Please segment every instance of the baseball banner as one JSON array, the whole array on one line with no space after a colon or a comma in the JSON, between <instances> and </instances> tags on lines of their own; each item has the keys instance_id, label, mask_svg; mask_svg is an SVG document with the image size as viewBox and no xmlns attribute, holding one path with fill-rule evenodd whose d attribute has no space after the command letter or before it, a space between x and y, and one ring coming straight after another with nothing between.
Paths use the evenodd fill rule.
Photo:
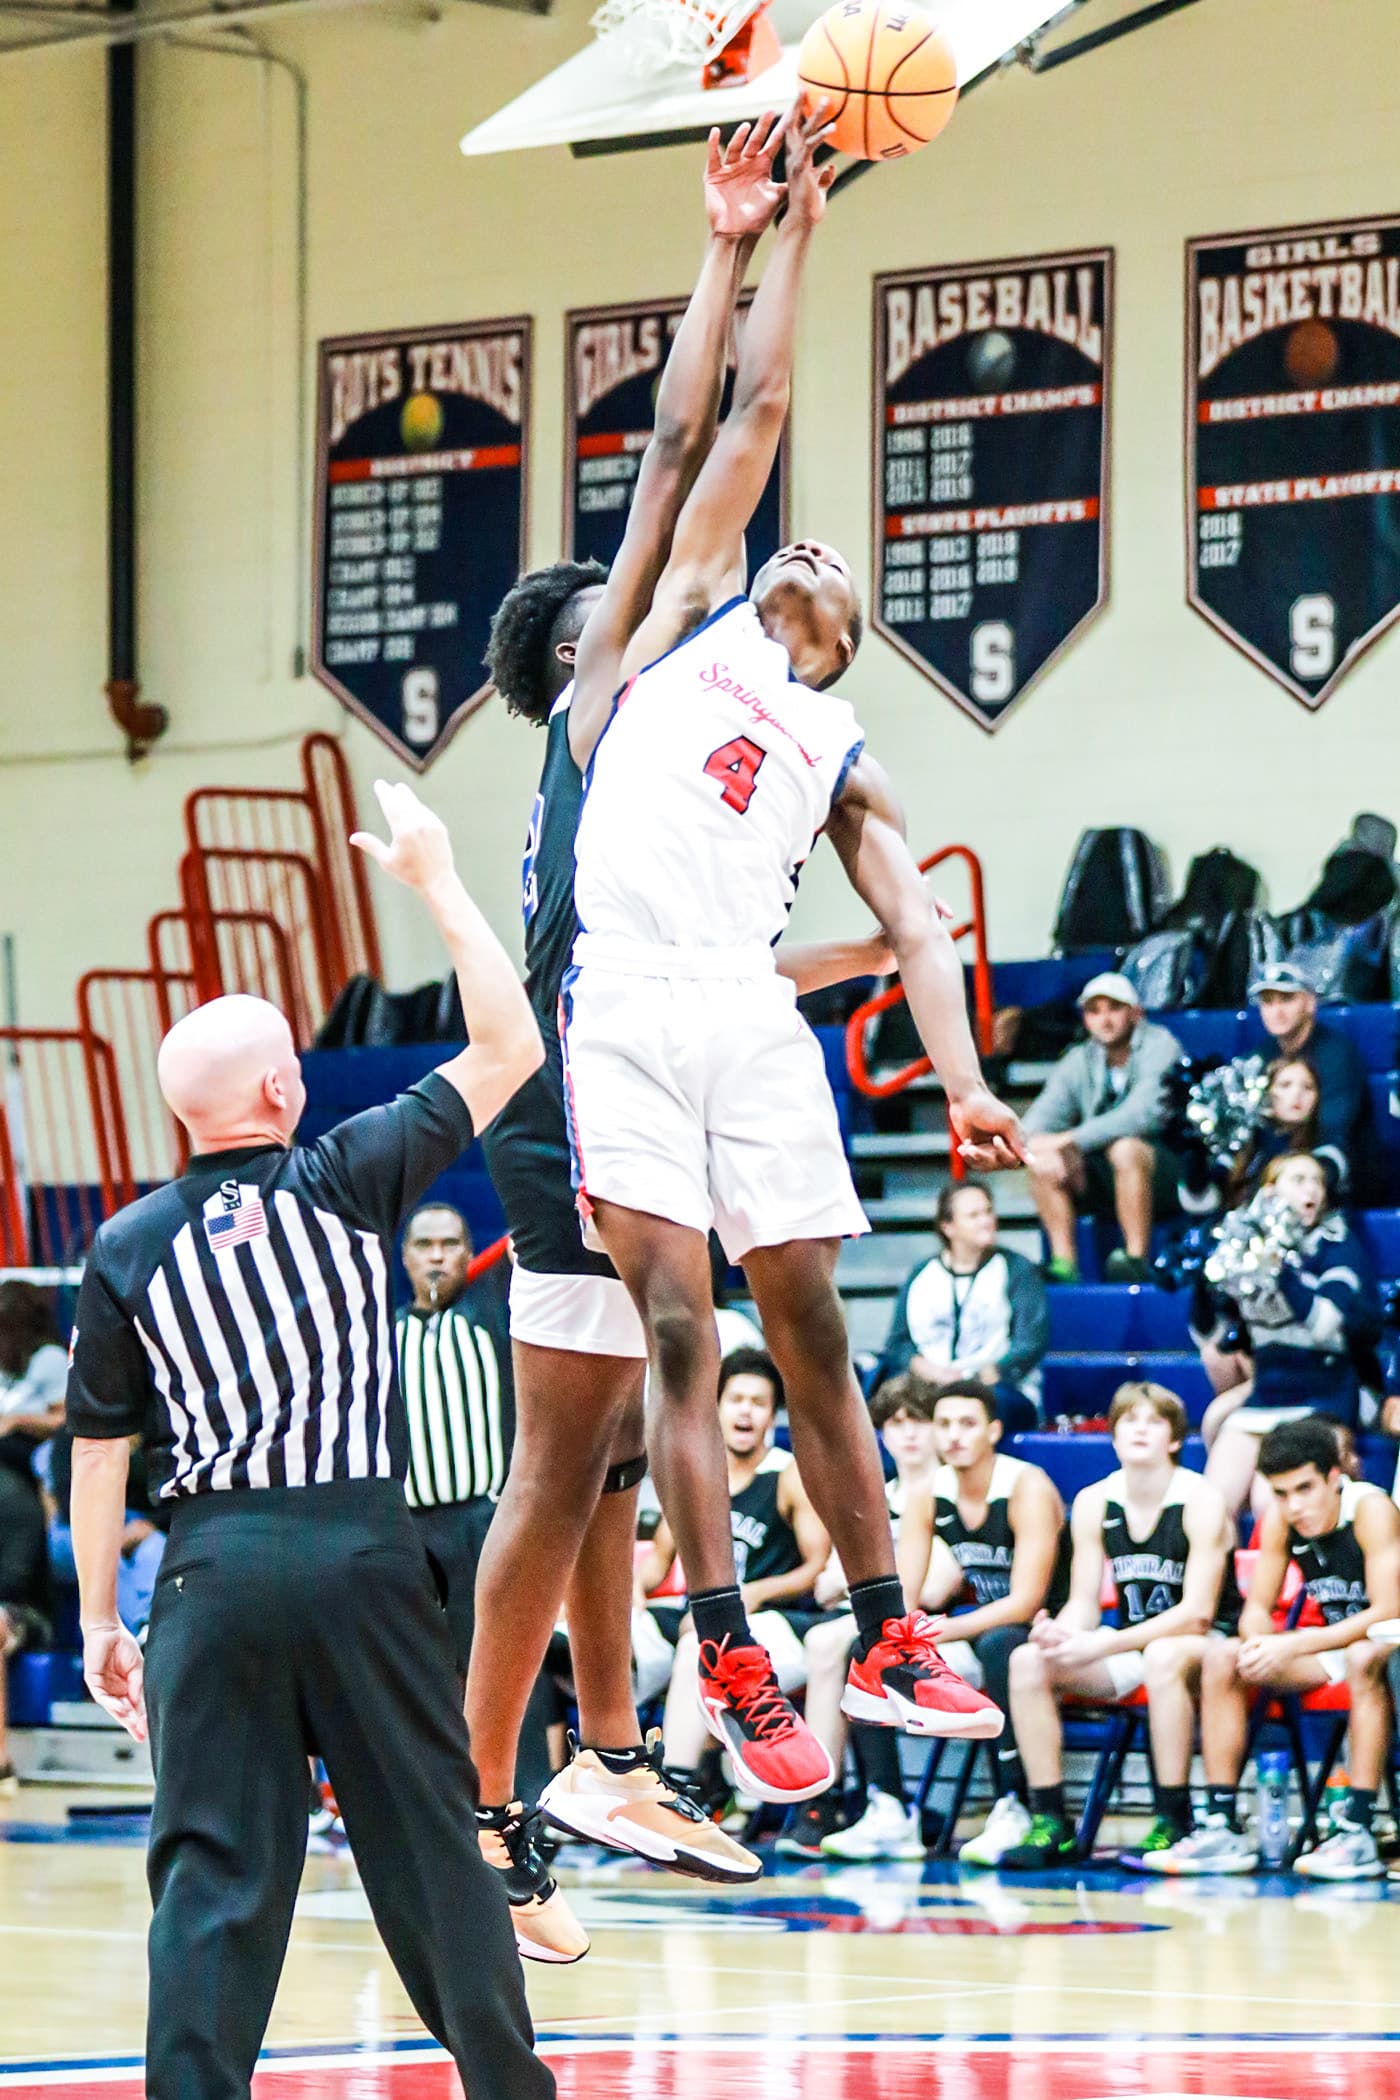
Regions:
<instances>
[{"instance_id":1,"label":"baseball banner","mask_svg":"<svg viewBox=\"0 0 1400 2100\"><path fill-rule=\"evenodd\" d=\"M423 771L491 690L484 660L492 614L524 565L531 323L515 319L338 339L320 345L313 657L314 674L415 769Z\"/></svg>"},{"instance_id":2,"label":"baseball banner","mask_svg":"<svg viewBox=\"0 0 1400 2100\"><path fill-rule=\"evenodd\" d=\"M1310 709L1320 706L1368 646L1400 615L1400 217L1386 217L1197 240L1187 243L1187 328L1188 598L1193 607Z\"/></svg>"},{"instance_id":3,"label":"baseball banner","mask_svg":"<svg viewBox=\"0 0 1400 2100\"><path fill-rule=\"evenodd\" d=\"M1108 437L1113 253L1102 249L877 277L874 290L874 623L880 633L988 731L997 729L1030 687L1106 602Z\"/></svg>"},{"instance_id":4,"label":"baseball banner","mask_svg":"<svg viewBox=\"0 0 1400 2100\"><path fill-rule=\"evenodd\" d=\"M621 543L643 453L653 430L657 389L671 343L688 303L681 299L573 311L567 317L566 421L564 540L566 558L611 564ZM787 434L746 538L750 576L783 544L786 534L787 490ZM732 393L734 360L751 296L741 299L720 414L727 413Z\"/></svg>"}]
</instances>

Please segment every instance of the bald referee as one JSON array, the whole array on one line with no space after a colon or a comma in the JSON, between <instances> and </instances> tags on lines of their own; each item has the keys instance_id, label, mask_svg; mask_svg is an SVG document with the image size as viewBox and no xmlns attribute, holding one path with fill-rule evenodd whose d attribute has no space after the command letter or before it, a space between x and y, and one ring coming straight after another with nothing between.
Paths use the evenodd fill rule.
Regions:
<instances>
[{"instance_id":1,"label":"bald referee","mask_svg":"<svg viewBox=\"0 0 1400 2100\"><path fill-rule=\"evenodd\" d=\"M375 784L392 842L357 834L354 841L425 900L458 978L470 1046L397 1100L344 1122L312 1147L291 1145L306 1097L290 1031L277 1009L247 997L215 1000L176 1025L160 1048L159 1084L194 1147L186 1173L111 1219L98 1233L80 1288L67 1406L74 1440L71 1513L89 1689L138 1738L150 1730L156 1780L148 1866L152 1900L146 2090L150 2100L246 2100L285 1953L306 1843L306 1755L324 1758L377 1925L420 2018L453 2056L472 2100L550 2100L554 2080L536 2056L503 1884L480 1857L474 1827L475 1792L449 1632L405 1498L406 1436L395 1376L386 1244L424 1193L543 1059L537 1028L511 965L455 875L446 830L407 787ZM129 1435L143 1435L157 1493L174 1511L169 1544L155 1593L145 1661L115 1612Z\"/></svg>"}]
</instances>

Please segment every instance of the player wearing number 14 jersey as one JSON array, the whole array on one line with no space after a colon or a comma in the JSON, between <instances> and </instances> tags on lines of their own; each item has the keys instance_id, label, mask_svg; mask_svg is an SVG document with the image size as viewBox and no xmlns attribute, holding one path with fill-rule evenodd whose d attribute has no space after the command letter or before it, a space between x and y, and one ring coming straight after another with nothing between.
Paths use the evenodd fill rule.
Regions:
<instances>
[{"instance_id":1,"label":"player wearing number 14 jersey","mask_svg":"<svg viewBox=\"0 0 1400 2100\"><path fill-rule=\"evenodd\" d=\"M770 472L787 409L798 282L830 177L812 164L821 120L788 132L787 206L743 335L732 409L681 513L651 612L625 655L618 704L594 754L577 838L575 896L581 931L561 1002L566 1092L579 1197L644 1321L652 1376L648 1446L664 1509L681 1551L700 1648L700 1702L747 1788L769 1801L803 1800L831 1784L832 1762L781 1693L766 1653L753 1639L734 1571L724 1457L714 1406L718 1366L705 1239L711 1223L746 1274L787 1392L796 1460L848 1575L859 1635L844 1703L861 1718L932 1734L997 1735L1001 1714L941 1664L927 1621L903 1611L875 1438L850 1366L833 1267L841 1236L864 1230L819 1049L772 962L804 859L825 829L894 947L921 1035L944 1081L967 1157L994 1167L1020 1154L1016 1119L984 1089L968 1025L960 964L905 845L898 812L846 701L827 690L852 662L862 625L849 567L833 549L812 540L782 550L743 596L743 533Z\"/></svg>"}]
</instances>

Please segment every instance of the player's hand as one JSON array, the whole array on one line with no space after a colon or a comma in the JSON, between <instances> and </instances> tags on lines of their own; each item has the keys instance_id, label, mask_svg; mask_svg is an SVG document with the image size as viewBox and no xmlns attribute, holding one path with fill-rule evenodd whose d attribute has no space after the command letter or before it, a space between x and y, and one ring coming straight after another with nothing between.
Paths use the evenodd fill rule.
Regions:
<instances>
[{"instance_id":1,"label":"player's hand","mask_svg":"<svg viewBox=\"0 0 1400 2100\"><path fill-rule=\"evenodd\" d=\"M718 127L709 134L704 182L705 206L713 235L729 239L758 238L771 224L786 194L786 186L773 180L773 162L791 119L767 112L753 124L741 124L723 148Z\"/></svg>"},{"instance_id":2,"label":"player's hand","mask_svg":"<svg viewBox=\"0 0 1400 2100\"><path fill-rule=\"evenodd\" d=\"M377 779L373 787L391 834L388 845L371 833L355 832L349 842L373 860L386 872L412 889L424 890L435 880L453 872L453 856L446 827L406 783L390 783Z\"/></svg>"},{"instance_id":3,"label":"player's hand","mask_svg":"<svg viewBox=\"0 0 1400 2100\"><path fill-rule=\"evenodd\" d=\"M1288 1657L1287 1636L1271 1635L1246 1640L1241 1643L1237 1658L1237 1667L1244 1682L1254 1685L1262 1685Z\"/></svg>"},{"instance_id":4,"label":"player's hand","mask_svg":"<svg viewBox=\"0 0 1400 2100\"><path fill-rule=\"evenodd\" d=\"M1103 1628L1090 1631L1065 1631L1062 1638L1052 1651L1058 1663L1070 1671L1085 1670L1102 1660L1107 1650L1109 1635Z\"/></svg>"},{"instance_id":5,"label":"player's hand","mask_svg":"<svg viewBox=\"0 0 1400 2100\"><path fill-rule=\"evenodd\" d=\"M816 150L828 141L833 127L831 104L823 100L805 114L799 103L789 118L786 134L786 185L789 209L786 222L810 229L819 223L825 212L827 194L837 172L833 161L819 168L813 163Z\"/></svg>"},{"instance_id":6,"label":"player's hand","mask_svg":"<svg viewBox=\"0 0 1400 2100\"><path fill-rule=\"evenodd\" d=\"M949 1117L959 1143L958 1150L966 1164L980 1171L995 1171L1027 1162L1027 1141L1017 1116L994 1096L983 1084L979 1084L949 1104Z\"/></svg>"},{"instance_id":7,"label":"player's hand","mask_svg":"<svg viewBox=\"0 0 1400 2100\"><path fill-rule=\"evenodd\" d=\"M84 1633L83 1664L84 1680L95 1701L138 1741L144 1741L148 1733L143 1681L143 1657L139 1646L126 1627L119 1625L88 1628Z\"/></svg>"}]
</instances>

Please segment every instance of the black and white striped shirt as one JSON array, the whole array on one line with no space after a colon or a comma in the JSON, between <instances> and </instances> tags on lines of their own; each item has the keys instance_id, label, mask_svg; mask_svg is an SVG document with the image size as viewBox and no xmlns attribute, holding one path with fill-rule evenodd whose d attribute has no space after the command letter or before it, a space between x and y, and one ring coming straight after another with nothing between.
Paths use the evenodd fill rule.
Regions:
<instances>
[{"instance_id":1,"label":"black and white striped shirt","mask_svg":"<svg viewBox=\"0 0 1400 2100\"><path fill-rule=\"evenodd\" d=\"M399 1378L404 1398L408 1439L407 1497L411 1507L430 1508L485 1497L498 1498L504 1482L509 1455L509 1427L503 1409L510 1396L494 1338L459 1302L432 1312L413 1307L399 1315L397 1330Z\"/></svg>"},{"instance_id":2,"label":"black and white striped shirt","mask_svg":"<svg viewBox=\"0 0 1400 2100\"><path fill-rule=\"evenodd\" d=\"M429 1186L469 1146L474 1132L467 1105L447 1080L434 1073L393 1103L346 1120L313 1145L288 1149L265 1145L194 1157L182 1177L138 1201L101 1226L88 1260L79 1295L67 1397L67 1420L75 1435L100 1438L143 1435L154 1492L164 1499L213 1491L298 1486L355 1478L405 1478L408 1444L396 1384L387 1245Z\"/></svg>"}]
</instances>

